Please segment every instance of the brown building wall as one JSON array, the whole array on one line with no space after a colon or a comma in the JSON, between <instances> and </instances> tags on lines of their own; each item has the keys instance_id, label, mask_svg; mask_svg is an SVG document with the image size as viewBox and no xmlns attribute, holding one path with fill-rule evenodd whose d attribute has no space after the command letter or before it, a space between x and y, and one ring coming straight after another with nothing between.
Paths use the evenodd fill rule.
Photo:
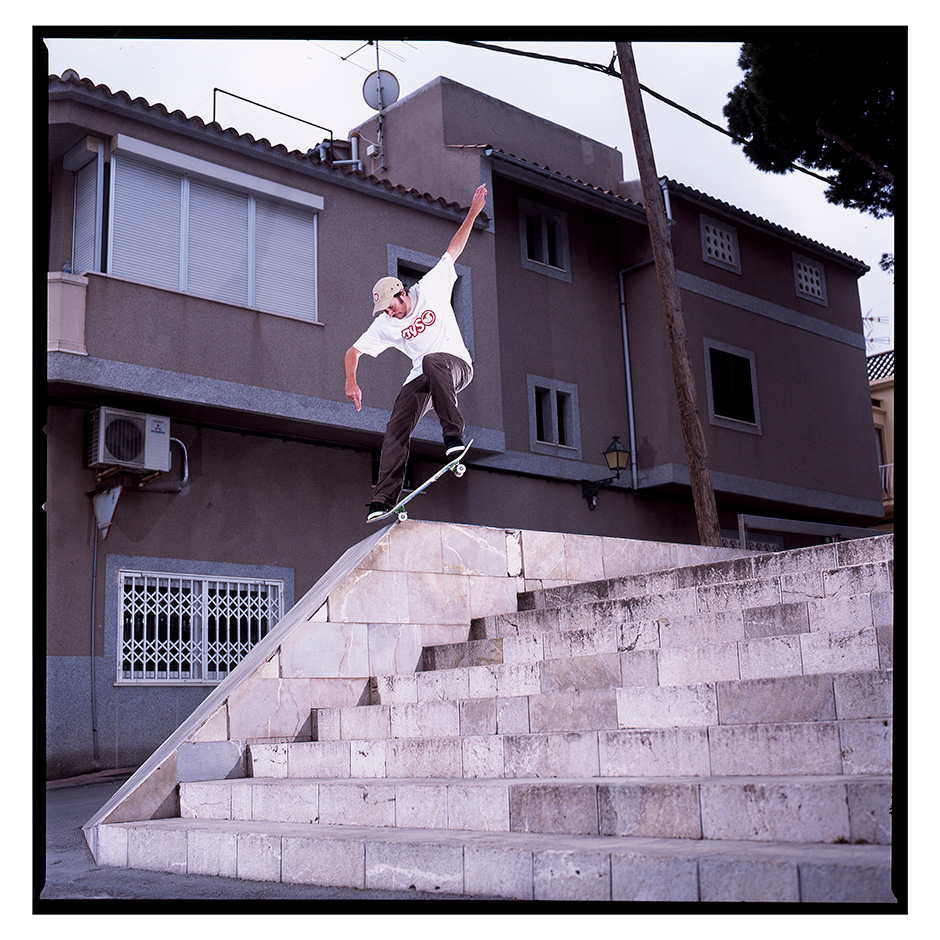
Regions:
<instances>
[{"instance_id":1,"label":"brown building wall","mask_svg":"<svg viewBox=\"0 0 940 940\"><path fill-rule=\"evenodd\" d=\"M583 461L605 468L602 453L615 433L628 440L627 405L616 268L619 247L617 222L556 199L540 198L543 205L566 212L571 273L571 283L522 268L520 261L519 198L538 198L538 193L499 178L494 186L497 225L498 287L500 302L500 328L507 450L530 451L527 375L531 375L576 385L580 406L581 449Z\"/></svg>"},{"instance_id":2,"label":"brown building wall","mask_svg":"<svg viewBox=\"0 0 940 940\"><path fill-rule=\"evenodd\" d=\"M325 201L318 218L318 320L314 324L92 273L88 278L84 321L87 356L50 353L53 381L47 423L47 713L50 776L140 762L200 702L207 686L132 687L115 684L115 570L121 566L172 565L278 571L287 579L291 598L299 598L344 550L373 531L363 520L384 420L410 366L395 352L359 361L365 408L358 415L344 397L342 356L370 322L371 284L395 270L396 258L434 264L463 218L436 198L467 204L481 178L491 187L487 226L475 229L457 265L465 286L471 284L475 378L460 400L468 425L487 440L463 480L447 477L413 503L415 517L459 523L687 542L699 537L687 487L601 490L596 511L590 512L579 483L609 476L601 454L615 434L628 443L629 427L618 273L652 257L648 235L629 207L472 149L447 145L487 143L594 184L616 186L617 152L443 79L390 109L387 139L391 181L432 194L432 201L341 173L134 104L132 113L55 100L50 131L49 270L55 272L71 254L72 177L60 156L89 133L107 139L118 132L315 193ZM807 492L879 499L867 384L860 392L846 376L865 376L862 351L687 290L682 298L712 471L745 482L718 495L721 526L733 531L741 509L790 493L790 512L813 512L802 500ZM126 482L107 541L97 537L91 499L96 474L86 467L86 417L98 404L167 415L188 456L189 480L181 492L159 492L180 478L177 447L172 472L143 492ZM829 309L791 296L792 260L788 243L736 220L745 266L741 277L702 262L697 206L673 197L675 254L680 271L862 335L853 273L826 260ZM655 266L647 264L624 276L640 476L686 462ZM760 437L715 427L708 421L704 337L747 349L755 354L762 428ZM581 458L546 461L531 447L528 375L571 384L578 392ZM519 197L566 213L571 281L532 272L520 262ZM414 448L413 478L420 483L439 465L438 431L431 416ZM871 485L857 443L872 440ZM97 758L92 737L93 707L97 707Z\"/></svg>"},{"instance_id":3,"label":"brown building wall","mask_svg":"<svg viewBox=\"0 0 940 940\"><path fill-rule=\"evenodd\" d=\"M772 232L765 227L721 211L720 207L688 200L673 192L670 203L675 224L670 229L677 266L682 270L733 290L742 290L752 296L861 334L860 305L857 283L858 274L845 260L841 263L834 260L832 253L798 241L781 228ZM703 215L727 224L737 231L742 273L731 272L704 261L702 249L700 219ZM825 271L829 304L822 305L801 297L794 287L793 252L823 264Z\"/></svg>"},{"instance_id":4,"label":"brown building wall","mask_svg":"<svg viewBox=\"0 0 940 940\"><path fill-rule=\"evenodd\" d=\"M382 127L387 167L383 168L380 160L366 159L366 172L464 204L479 181L479 149L470 156L459 147L492 147L604 189L613 190L622 179L623 165L620 151L441 76L385 110ZM377 138L378 115L353 129L374 143Z\"/></svg>"}]
</instances>

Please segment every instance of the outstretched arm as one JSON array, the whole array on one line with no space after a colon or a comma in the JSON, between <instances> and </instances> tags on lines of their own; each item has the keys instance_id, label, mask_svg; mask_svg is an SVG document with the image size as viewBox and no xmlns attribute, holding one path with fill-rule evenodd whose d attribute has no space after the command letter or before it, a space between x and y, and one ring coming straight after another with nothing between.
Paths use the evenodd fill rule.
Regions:
<instances>
[{"instance_id":1,"label":"outstretched arm","mask_svg":"<svg viewBox=\"0 0 940 940\"><path fill-rule=\"evenodd\" d=\"M487 194L487 189L485 185L481 185L475 192L472 200L470 209L467 216L455 235L447 249L447 253L456 261L466 245L474 221L484 206Z\"/></svg>"},{"instance_id":2,"label":"outstretched arm","mask_svg":"<svg viewBox=\"0 0 940 940\"><path fill-rule=\"evenodd\" d=\"M347 351L344 357L345 383L345 394L355 405L357 411L361 410L361 404L362 398L361 391L357 383L356 375L358 362L361 352L352 345Z\"/></svg>"}]
</instances>

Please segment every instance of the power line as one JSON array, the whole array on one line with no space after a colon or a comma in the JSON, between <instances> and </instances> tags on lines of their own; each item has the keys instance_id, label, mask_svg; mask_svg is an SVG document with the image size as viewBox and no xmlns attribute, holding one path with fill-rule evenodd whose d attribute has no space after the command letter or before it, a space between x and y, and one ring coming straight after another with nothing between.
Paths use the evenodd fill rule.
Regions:
<instances>
[{"instance_id":1,"label":"power line","mask_svg":"<svg viewBox=\"0 0 940 940\"><path fill-rule=\"evenodd\" d=\"M622 79L621 74L612 67L617 55L615 53L610 62L607 66L596 63L585 62L580 60L509 48L476 41L450 40L451 42L504 53L556 62L580 67L599 72L618 79ZM736 135L661 94L640 83L639 87L644 92L742 145L747 144L747 140ZM789 167L828 184L832 183L833 179L823 176L795 163L788 163Z\"/></svg>"}]
</instances>

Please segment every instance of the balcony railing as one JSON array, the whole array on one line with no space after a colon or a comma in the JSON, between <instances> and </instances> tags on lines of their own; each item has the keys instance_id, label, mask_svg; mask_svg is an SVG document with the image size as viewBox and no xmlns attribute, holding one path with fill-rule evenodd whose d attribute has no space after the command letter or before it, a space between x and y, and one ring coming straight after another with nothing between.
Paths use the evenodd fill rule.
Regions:
<instances>
[{"instance_id":1,"label":"balcony railing","mask_svg":"<svg viewBox=\"0 0 940 940\"><path fill-rule=\"evenodd\" d=\"M880 465L880 470L882 490L884 500L894 500L894 463Z\"/></svg>"}]
</instances>

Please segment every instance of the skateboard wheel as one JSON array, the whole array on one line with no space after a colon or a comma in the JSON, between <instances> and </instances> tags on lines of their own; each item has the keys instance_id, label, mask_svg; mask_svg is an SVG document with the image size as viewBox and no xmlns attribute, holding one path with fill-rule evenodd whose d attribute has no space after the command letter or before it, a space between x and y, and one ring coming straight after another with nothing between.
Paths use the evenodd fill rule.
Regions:
<instances>
[{"instance_id":1,"label":"skateboard wheel","mask_svg":"<svg viewBox=\"0 0 940 940\"><path fill-rule=\"evenodd\" d=\"M457 464L454 469L455 475L459 478L465 473L466 469L465 465L461 464Z\"/></svg>"},{"instance_id":2,"label":"skateboard wheel","mask_svg":"<svg viewBox=\"0 0 940 940\"><path fill-rule=\"evenodd\" d=\"M398 518L399 522L403 522L407 520L408 516L407 511L404 510L398 513Z\"/></svg>"}]
</instances>

